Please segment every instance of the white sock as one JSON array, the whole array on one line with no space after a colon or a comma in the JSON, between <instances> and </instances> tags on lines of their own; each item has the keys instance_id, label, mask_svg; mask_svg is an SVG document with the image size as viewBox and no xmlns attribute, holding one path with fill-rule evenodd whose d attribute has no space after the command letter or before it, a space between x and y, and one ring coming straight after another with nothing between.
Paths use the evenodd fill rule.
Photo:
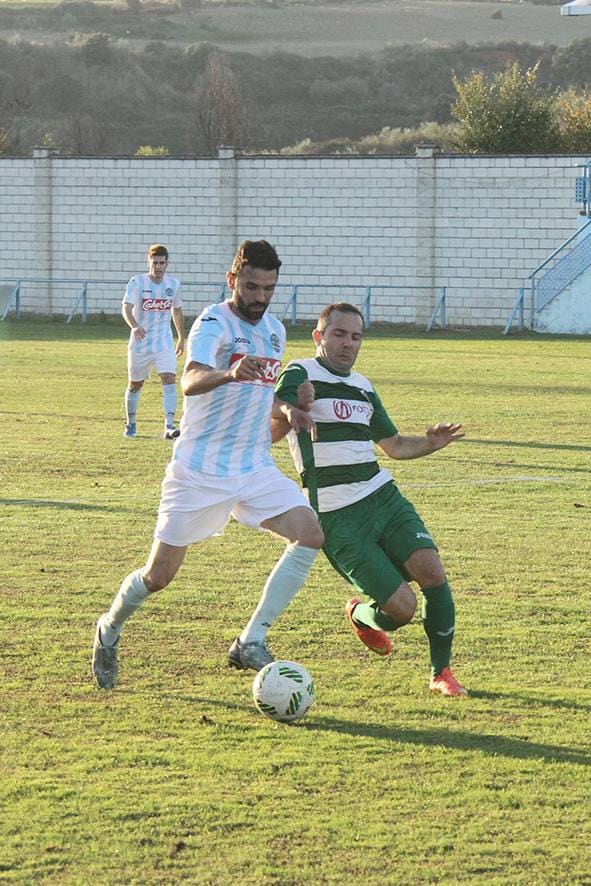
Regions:
<instances>
[{"instance_id":1,"label":"white sock","mask_svg":"<svg viewBox=\"0 0 591 886\"><path fill-rule=\"evenodd\" d=\"M128 388L126 388L125 395L125 404L127 423L131 424L136 422L136 414L139 402L141 390L132 391Z\"/></svg>"},{"instance_id":2,"label":"white sock","mask_svg":"<svg viewBox=\"0 0 591 886\"><path fill-rule=\"evenodd\" d=\"M287 546L286 550L268 577L258 604L250 620L240 636L240 643L263 642L270 627L287 607L304 582L318 553L318 549L301 546L298 542Z\"/></svg>"},{"instance_id":3,"label":"white sock","mask_svg":"<svg viewBox=\"0 0 591 886\"><path fill-rule=\"evenodd\" d=\"M143 581L141 570L137 570L125 578L107 613L100 618L100 629L101 639L104 645L113 645L117 640L124 623L143 603L150 594Z\"/></svg>"},{"instance_id":4,"label":"white sock","mask_svg":"<svg viewBox=\"0 0 591 886\"><path fill-rule=\"evenodd\" d=\"M177 406L177 392L175 384L162 385L163 407L165 418L165 423L166 427L172 427L174 423L175 414Z\"/></svg>"}]
</instances>

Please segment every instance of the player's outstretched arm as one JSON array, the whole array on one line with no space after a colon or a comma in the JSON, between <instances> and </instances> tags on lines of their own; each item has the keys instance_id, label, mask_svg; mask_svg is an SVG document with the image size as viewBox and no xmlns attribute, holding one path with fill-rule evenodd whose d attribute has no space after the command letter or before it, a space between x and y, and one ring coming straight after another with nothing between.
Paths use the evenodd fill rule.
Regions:
<instances>
[{"instance_id":1,"label":"player's outstretched arm","mask_svg":"<svg viewBox=\"0 0 591 886\"><path fill-rule=\"evenodd\" d=\"M398 434L378 441L379 446L385 454L394 459L405 460L423 457L445 447L451 443L461 439L465 436L462 426L456 423L439 423L438 425L428 428L424 436L405 436Z\"/></svg>"}]
</instances>

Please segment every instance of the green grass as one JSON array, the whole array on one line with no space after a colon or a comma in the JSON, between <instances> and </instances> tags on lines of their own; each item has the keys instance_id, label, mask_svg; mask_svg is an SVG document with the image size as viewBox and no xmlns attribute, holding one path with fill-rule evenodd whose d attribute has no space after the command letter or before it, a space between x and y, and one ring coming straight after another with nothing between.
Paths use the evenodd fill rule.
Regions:
<instances>
[{"instance_id":1,"label":"green grass","mask_svg":"<svg viewBox=\"0 0 591 886\"><path fill-rule=\"evenodd\" d=\"M299 727L277 725L257 714L250 699L251 676L227 669L225 650L248 616L282 543L238 526L190 552L178 579L129 623L123 635L121 681L114 693L95 690L90 675L90 653L95 617L106 608L124 575L144 562L150 543L168 445L161 440L160 394L155 379L144 390L137 441L122 440L122 395L125 382L125 334L119 323L77 325L23 320L0 323L2 493L2 579L0 583L0 882L15 884L310 884L590 884L589 536L591 508L591 352L589 339L371 331L358 366L373 378L401 432L420 432L429 422L462 419L468 439L430 458L396 465L395 475L436 536L455 591L458 619L455 668L472 695L461 702L430 696L426 642L419 620L397 634L394 654L384 662L360 645L343 617L347 585L319 559L305 587L270 635L276 654L301 661L314 675L319 701ZM308 331L290 331L288 356L312 354ZM283 443L277 461L291 471Z\"/></svg>"}]
</instances>

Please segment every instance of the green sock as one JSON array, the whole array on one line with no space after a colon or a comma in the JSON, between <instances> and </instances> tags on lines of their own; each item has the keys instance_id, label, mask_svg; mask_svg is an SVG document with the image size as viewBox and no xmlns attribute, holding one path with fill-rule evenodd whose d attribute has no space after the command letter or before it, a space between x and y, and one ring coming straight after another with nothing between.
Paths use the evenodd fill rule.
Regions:
<instances>
[{"instance_id":1,"label":"green sock","mask_svg":"<svg viewBox=\"0 0 591 886\"><path fill-rule=\"evenodd\" d=\"M423 626L429 641L432 674L437 674L450 665L455 623L455 609L451 589L447 581L436 587L422 589L423 598L422 615Z\"/></svg>"},{"instance_id":2,"label":"green sock","mask_svg":"<svg viewBox=\"0 0 591 886\"><path fill-rule=\"evenodd\" d=\"M394 631L400 626L392 620L392 618L381 611L377 603L374 602L370 604L364 603L359 603L355 608L353 614L353 619L355 623L362 627L369 627L377 630Z\"/></svg>"}]
</instances>

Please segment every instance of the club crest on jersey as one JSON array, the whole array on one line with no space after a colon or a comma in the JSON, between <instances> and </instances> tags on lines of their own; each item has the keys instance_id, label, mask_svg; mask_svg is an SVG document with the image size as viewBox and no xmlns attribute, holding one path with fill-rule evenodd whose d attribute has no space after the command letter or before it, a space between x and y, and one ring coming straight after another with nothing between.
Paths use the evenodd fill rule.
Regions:
<instances>
[{"instance_id":1,"label":"club crest on jersey","mask_svg":"<svg viewBox=\"0 0 591 886\"><path fill-rule=\"evenodd\" d=\"M274 351L277 353L281 353L281 346L279 338L274 332L270 337L270 341Z\"/></svg>"},{"instance_id":2,"label":"club crest on jersey","mask_svg":"<svg viewBox=\"0 0 591 886\"><path fill-rule=\"evenodd\" d=\"M253 382L240 382L243 383L249 383L263 385L269 385L274 386L279 376L281 367L281 361L273 358L261 357L257 357L260 363L264 365L263 375ZM235 353L230 356L229 366L231 366L247 355L240 353Z\"/></svg>"},{"instance_id":3,"label":"club crest on jersey","mask_svg":"<svg viewBox=\"0 0 591 886\"><path fill-rule=\"evenodd\" d=\"M370 421L373 411L371 404L363 402L339 400L333 400L333 410L336 417L342 421L346 421L354 417L354 420L359 419Z\"/></svg>"},{"instance_id":4,"label":"club crest on jersey","mask_svg":"<svg viewBox=\"0 0 591 886\"><path fill-rule=\"evenodd\" d=\"M165 290L165 293L166 297L172 299L174 292L172 288L171 287L167 287Z\"/></svg>"},{"instance_id":5,"label":"club crest on jersey","mask_svg":"<svg viewBox=\"0 0 591 886\"><path fill-rule=\"evenodd\" d=\"M143 300L142 306L144 311L166 311L170 309L172 304L172 298L148 298Z\"/></svg>"}]
</instances>

